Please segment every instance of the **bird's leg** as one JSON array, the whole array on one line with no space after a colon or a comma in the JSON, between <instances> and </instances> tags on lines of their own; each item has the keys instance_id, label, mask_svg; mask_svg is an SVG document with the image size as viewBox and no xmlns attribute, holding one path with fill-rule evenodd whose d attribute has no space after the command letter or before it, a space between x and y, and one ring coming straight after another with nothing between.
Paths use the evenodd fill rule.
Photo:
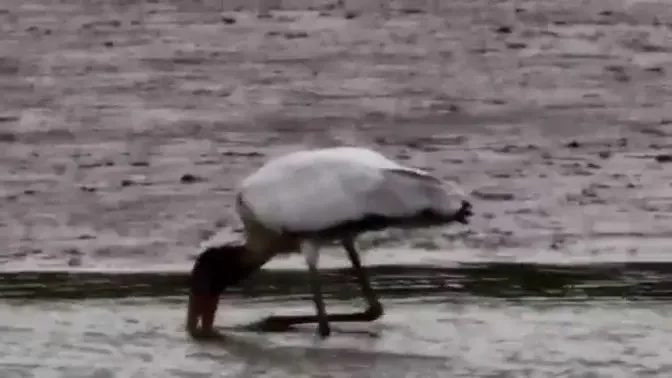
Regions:
<instances>
[{"instance_id":1,"label":"bird's leg","mask_svg":"<svg viewBox=\"0 0 672 378\"><path fill-rule=\"evenodd\" d=\"M321 286L318 268L319 254L319 248L315 242L307 241L301 242L301 249L304 255L308 267L310 284L318 322L318 331L321 337L327 337L331 333L330 329L329 320L327 316Z\"/></svg>"},{"instance_id":2,"label":"bird's leg","mask_svg":"<svg viewBox=\"0 0 672 378\"><path fill-rule=\"evenodd\" d=\"M318 323L320 334L325 338L330 332L329 322L354 322L375 321L383 315L383 308L371 285L369 278L361 264L360 258L352 239L343 239L342 244L346 250L362 293L367 303L367 309L362 312L334 314L326 315L317 269L317 247L313 245L306 248L302 247L310 272L311 287L317 312L317 315L274 315L252 325L251 329L261 329L267 331L285 331L295 324Z\"/></svg>"},{"instance_id":3,"label":"bird's leg","mask_svg":"<svg viewBox=\"0 0 672 378\"><path fill-rule=\"evenodd\" d=\"M321 289L320 279L318 270L319 248L315 242L307 241L301 242L301 250L305 257L309 272L309 277L311 290L316 311L316 315L272 315L256 323L251 324L249 327L255 330L272 331L285 331L297 324L318 323L318 332L320 336L324 338L330 335L331 332L329 322L329 318L326 313L325 305Z\"/></svg>"},{"instance_id":4,"label":"bird's leg","mask_svg":"<svg viewBox=\"0 0 672 378\"><path fill-rule=\"evenodd\" d=\"M346 250L359 285L363 295L367 303L367 308L364 312L352 314L355 319L354 321L373 321L379 318L383 315L383 307L371 285L370 280L368 275L362 266L360 257L354 245L354 240L350 238L342 240L342 245Z\"/></svg>"}]
</instances>

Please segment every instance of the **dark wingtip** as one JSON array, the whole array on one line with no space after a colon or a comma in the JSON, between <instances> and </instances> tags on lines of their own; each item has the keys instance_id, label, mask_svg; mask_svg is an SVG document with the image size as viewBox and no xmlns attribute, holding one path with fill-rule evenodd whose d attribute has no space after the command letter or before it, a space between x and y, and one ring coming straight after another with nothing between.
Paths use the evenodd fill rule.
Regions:
<instances>
[{"instance_id":1,"label":"dark wingtip","mask_svg":"<svg viewBox=\"0 0 672 378\"><path fill-rule=\"evenodd\" d=\"M455 220L460 223L465 224L469 224L470 219L473 215L473 209L472 205L469 201L463 200L462 200L460 209L457 212L455 216Z\"/></svg>"}]
</instances>

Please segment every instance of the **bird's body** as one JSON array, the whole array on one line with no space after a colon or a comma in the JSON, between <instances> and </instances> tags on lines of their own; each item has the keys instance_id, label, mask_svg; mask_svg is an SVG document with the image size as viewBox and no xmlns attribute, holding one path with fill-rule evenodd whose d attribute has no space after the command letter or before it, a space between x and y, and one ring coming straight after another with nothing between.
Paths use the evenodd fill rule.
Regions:
<instances>
[{"instance_id":1,"label":"bird's body","mask_svg":"<svg viewBox=\"0 0 672 378\"><path fill-rule=\"evenodd\" d=\"M236 209L244 224L246 240L245 248L234 252L219 251L211 252L221 254L209 264L248 266L248 270L256 270L276 255L302 251L315 282L319 248L325 241L342 241L361 281L362 288L373 306L373 293L363 272L354 245L354 240L360 233L392 227L418 228L458 222L466 223L472 207L456 187L422 170L403 166L372 150L350 147L339 147L295 152L272 160L243 180L236 196ZM324 329L324 310L318 286L314 291L320 327ZM275 317L284 321L289 321L290 317Z\"/></svg>"},{"instance_id":2,"label":"bird's body","mask_svg":"<svg viewBox=\"0 0 672 378\"><path fill-rule=\"evenodd\" d=\"M296 152L272 160L242 181L237 196L237 210L245 226L249 241L255 240L255 247L261 250L273 249L277 253L298 251L290 240L302 236L329 239L338 237L339 232L359 233L384 228L392 222L399 227L410 227L422 222L422 215L433 215L437 224L442 223L440 217L452 217L460 208L464 195L448 183L438 179L424 171L403 166L372 150L350 147L340 147ZM287 245L287 251L277 251L277 244ZM255 232L259 233L258 237L251 237ZM432 223L428 216L425 221Z\"/></svg>"}]
</instances>

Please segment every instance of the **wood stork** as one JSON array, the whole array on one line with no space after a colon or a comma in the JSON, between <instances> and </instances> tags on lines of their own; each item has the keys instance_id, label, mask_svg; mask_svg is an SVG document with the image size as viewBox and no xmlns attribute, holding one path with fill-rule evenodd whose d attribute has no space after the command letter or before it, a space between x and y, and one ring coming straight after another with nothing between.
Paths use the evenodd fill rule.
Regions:
<instances>
[{"instance_id":1,"label":"wood stork","mask_svg":"<svg viewBox=\"0 0 672 378\"><path fill-rule=\"evenodd\" d=\"M299 252L304 256L308 269L316 316L271 316L256 324L267 330L283 330L300 323L318 323L318 334L324 338L330 334L330 321L337 322L373 321L383 315L383 308L372 288L368 277L361 264L354 240L361 233L393 227L404 228L416 228L443 225L455 222L467 224L472 213L472 205L456 187L422 170L403 166L369 149L350 147L338 147L295 152L272 160L243 180L236 195L236 210L244 225L245 243L240 245L227 245L207 248L197 257L190 276L187 318L187 331L196 336L211 334L220 295L227 287L236 284L258 270L275 255ZM362 312L327 315L318 277L318 262L320 246L329 241L339 241L347 253L368 308Z\"/></svg>"}]
</instances>

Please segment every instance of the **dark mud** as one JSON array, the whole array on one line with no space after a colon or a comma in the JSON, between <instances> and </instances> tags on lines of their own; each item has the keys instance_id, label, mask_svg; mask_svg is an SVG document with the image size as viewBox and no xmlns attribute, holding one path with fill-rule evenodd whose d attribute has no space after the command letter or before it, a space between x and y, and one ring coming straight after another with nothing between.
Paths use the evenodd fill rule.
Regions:
<instances>
[{"instance_id":1,"label":"dark mud","mask_svg":"<svg viewBox=\"0 0 672 378\"><path fill-rule=\"evenodd\" d=\"M466 297L524 298L528 297L572 299L580 301L595 298L650 299L669 300L672 296L672 263L624 263L581 265L566 265L503 263L467 263L451 268L424 266L377 266L368 269L377 292L384 298L409 298L430 296L447 300ZM109 298L186 296L187 274L174 272L110 272L45 271L41 272L7 272L0 274L0 297L49 300ZM286 298L311 300L305 271L275 269L259 272L241 287L233 287L224 294L228 298L279 301ZM357 298L357 291L352 273L347 269L324 269L321 275L324 293L327 297L344 300Z\"/></svg>"}]
</instances>

